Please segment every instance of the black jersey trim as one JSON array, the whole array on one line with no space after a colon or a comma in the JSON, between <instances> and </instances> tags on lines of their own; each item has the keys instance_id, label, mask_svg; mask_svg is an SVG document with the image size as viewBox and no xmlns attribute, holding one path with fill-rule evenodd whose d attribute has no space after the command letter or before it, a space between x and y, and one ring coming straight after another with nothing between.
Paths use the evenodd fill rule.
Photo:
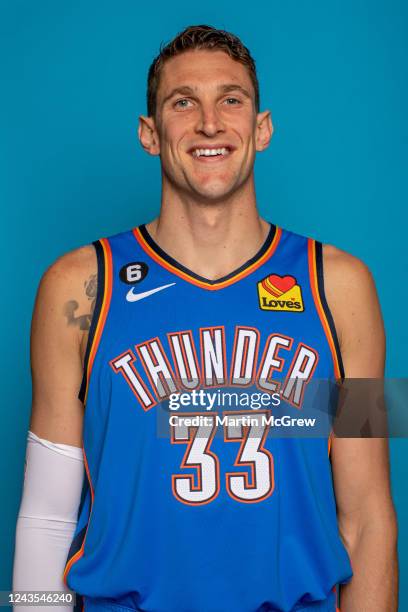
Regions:
<instances>
[{"instance_id":1,"label":"black jersey trim","mask_svg":"<svg viewBox=\"0 0 408 612\"><path fill-rule=\"evenodd\" d=\"M72 541L69 549L66 566L73 556L79 552L83 544L85 537L87 529L87 523L76 535Z\"/></svg>"},{"instance_id":2,"label":"black jersey trim","mask_svg":"<svg viewBox=\"0 0 408 612\"><path fill-rule=\"evenodd\" d=\"M164 260L192 278L210 285L217 285L229 280L241 273L258 261L263 256L270 246L276 234L276 225L269 222L270 228L268 234L263 244L256 254L239 267L230 273L218 279L208 279L197 274L176 260L162 249L154 240L149 233L145 224L141 224L138 228L141 234L151 249Z\"/></svg>"},{"instance_id":3,"label":"black jersey trim","mask_svg":"<svg viewBox=\"0 0 408 612\"><path fill-rule=\"evenodd\" d=\"M323 262L323 257L322 242L315 240L316 267L318 288L318 289L323 309L327 319L336 352L341 380L344 381L345 375L343 362L335 324L331 311L328 305L325 293L324 285Z\"/></svg>"},{"instance_id":4,"label":"black jersey trim","mask_svg":"<svg viewBox=\"0 0 408 612\"><path fill-rule=\"evenodd\" d=\"M90 327L88 337L84 361L83 375L80 388L78 394L78 399L84 403L88 378L88 372L90 352L94 339L97 326L100 316L103 302L105 283L105 259L102 245L100 241L98 239L92 243L96 251L97 261L97 290L95 304Z\"/></svg>"},{"instance_id":5,"label":"black jersey trim","mask_svg":"<svg viewBox=\"0 0 408 612\"><path fill-rule=\"evenodd\" d=\"M76 602L73 612L84 612L84 600L83 596L77 593L76 594Z\"/></svg>"}]
</instances>

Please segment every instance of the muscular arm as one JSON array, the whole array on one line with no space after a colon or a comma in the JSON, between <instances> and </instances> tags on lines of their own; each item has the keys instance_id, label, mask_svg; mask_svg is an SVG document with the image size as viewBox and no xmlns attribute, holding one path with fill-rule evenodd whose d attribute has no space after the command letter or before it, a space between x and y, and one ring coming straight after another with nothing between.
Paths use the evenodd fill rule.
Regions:
<instances>
[{"instance_id":1,"label":"muscular arm","mask_svg":"<svg viewBox=\"0 0 408 612\"><path fill-rule=\"evenodd\" d=\"M55 262L44 275L41 281L34 310L31 337L31 357L33 392L33 398L30 429L40 437L56 442L81 446L82 436L83 405L77 397L82 377L82 367L87 337L95 299L97 266L95 252L93 246L87 246L67 254Z\"/></svg>"},{"instance_id":2,"label":"muscular arm","mask_svg":"<svg viewBox=\"0 0 408 612\"><path fill-rule=\"evenodd\" d=\"M350 557L354 575L350 583L341 587L341 612L397 612L398 569L396 545L397 539L397 522L391 496L389 473L388 442L386 438L333 437L331 451L331 459L340 533ZM325 245L323 251L325 292L335 323L339 338L346 379L354 378L380 379L384 376L385 340L383 323L374 282L370 272L362 261L329 245ZM370 401L370 394L367 390L366 401Z\"/></svg>"},{"instance_id":3,"label":"muscular arm","mask_svg":"<svg viewBox=\"0 0 408 612\"><path fill-rule=\"evenodd\" d=\"M32 323L31 352L33 399L26 456L26 469L21 503L17 523L13 575L13 590L66 590L61 579L76 523L84 472L81 453L83 407L77 396L82 377L82 363L96 290L96 259L94 248L90 246L72 252L62 257L48 269L41 280L36 299Z\"/></svg>"}]
</instances>

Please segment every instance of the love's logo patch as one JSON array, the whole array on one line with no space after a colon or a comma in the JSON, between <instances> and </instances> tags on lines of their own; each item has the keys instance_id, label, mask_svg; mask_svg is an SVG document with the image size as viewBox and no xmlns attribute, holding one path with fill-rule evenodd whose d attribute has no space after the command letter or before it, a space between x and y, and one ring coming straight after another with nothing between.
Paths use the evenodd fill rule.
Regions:
<instances>
[{"instance_id":1,"label":"love's logo patch","mask_svg":"<svg viewBox=\"0 0 408 612\"><path fill-rule=\"evenodd\" d=\"M271 274L266 277L257 283L260 308L263 310L293 312L304 312L304 307L300 285L298 285L295 277L290 275L281 276L276 274Z\"/></svg>"}]
</instances>

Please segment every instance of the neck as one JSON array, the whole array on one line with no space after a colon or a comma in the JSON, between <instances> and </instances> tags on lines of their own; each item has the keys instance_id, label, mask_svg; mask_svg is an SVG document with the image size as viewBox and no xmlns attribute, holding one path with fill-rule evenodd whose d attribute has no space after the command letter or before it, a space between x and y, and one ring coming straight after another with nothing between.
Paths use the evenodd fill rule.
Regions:
<instances>
[{"instance_id":1,"label":"neck","mask_svg":"<svg viewBox=\"0 0 408 612\"><path fill-rule=\"evenodd\" d=\"M270 225L260 217L257 209L253 181L249 189L221 201L213 202L194 200L190 197L176 192L168 186L163 190L161 210L158 217L146 225L147 230L158 245L166 252L189 269L203 277L214 280L227 275L255 255L266 239Z\"/></svg>"}]
</instances>

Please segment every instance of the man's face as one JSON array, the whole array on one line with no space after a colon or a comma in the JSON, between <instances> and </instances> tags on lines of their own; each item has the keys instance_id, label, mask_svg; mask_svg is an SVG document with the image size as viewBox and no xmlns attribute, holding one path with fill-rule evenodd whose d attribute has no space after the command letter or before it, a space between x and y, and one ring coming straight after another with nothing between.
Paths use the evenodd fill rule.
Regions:
<instances>
[{"instance_id":1,"label":"man's face","mask_svg":"<svg viewBox=\"0 0 408 612\"><path fill-rule=\"evenodd\" d=\"M158 145L155 152L160 154L163 173L176 189L194 196L215 201L226 197L239 189L252 175L256 150L265 149L265 125L262 139L262 123L271 125L269 112L256 114L254 92L248 70L244 65L232 59L224 51L192 50L170 59L164 64L157 95L157 110L155 120L152 124L156 132Z\"/></svg>"}]
</instances>

